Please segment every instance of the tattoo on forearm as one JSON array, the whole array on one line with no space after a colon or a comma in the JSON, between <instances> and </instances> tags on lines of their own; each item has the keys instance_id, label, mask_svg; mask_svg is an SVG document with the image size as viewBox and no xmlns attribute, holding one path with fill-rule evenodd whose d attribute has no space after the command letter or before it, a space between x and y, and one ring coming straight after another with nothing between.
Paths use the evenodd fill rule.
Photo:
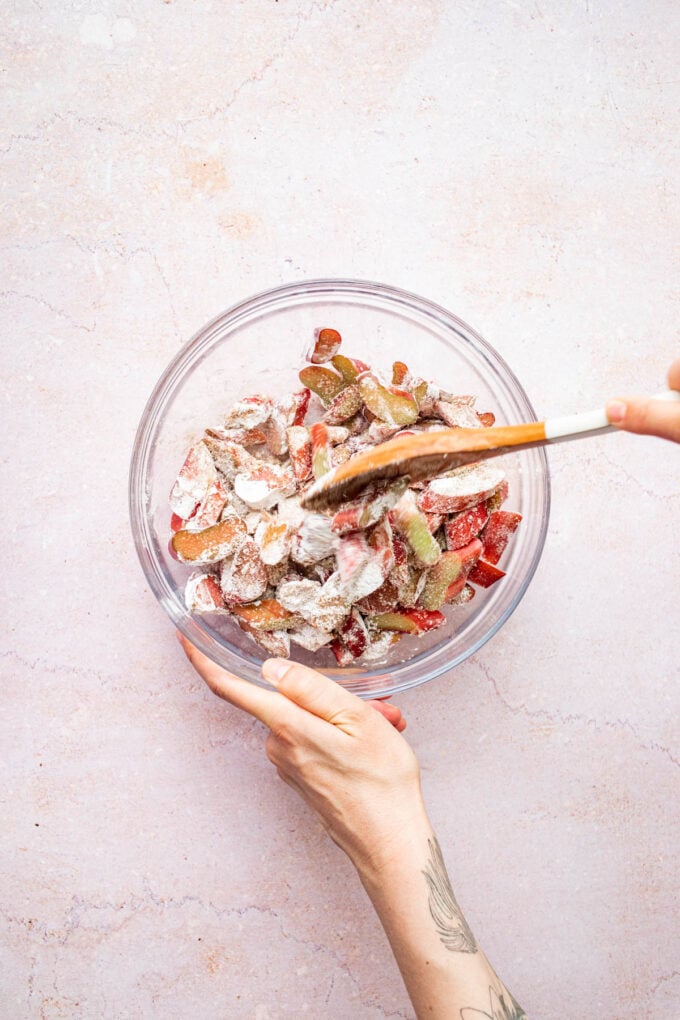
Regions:
<instances>
[{"instance_id":1,"label":"tattoo on forearm","mask_svg":"<svg viewBox=\"0 0 680 1020\"><path fill-rule=\"evenodd\" d=\"M457 952L473 953L477 951L476 942L455 898L437 839L433 836L432 840L427 840L430 854L426 870L422 872L429 887L429 908L441 941L447 949Z\"/></svg>"},{"instance_id":2,"label":"tattoo on forearm","mask_svg":"<svg viewBox=\"0 0 680 1020\"><path fill-rule=\"evenodd\" d=\"M461 1009L460 1014L462 1020L475 1020L475 1018L484 1018L484 1020L528 1020L527 1016L524 1011L509 992L503 988L500 992L489 986L489 1011L468 1007Z\"/></svg>"}]
</instances>

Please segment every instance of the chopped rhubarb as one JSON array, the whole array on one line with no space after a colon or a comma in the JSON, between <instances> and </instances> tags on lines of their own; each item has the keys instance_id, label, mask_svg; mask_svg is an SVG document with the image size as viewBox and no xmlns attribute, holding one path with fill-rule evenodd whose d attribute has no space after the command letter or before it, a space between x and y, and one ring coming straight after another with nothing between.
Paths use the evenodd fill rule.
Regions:
<instances>
[{"instance_id":1,"label":"chopped rhubarb","mask_svg":"<svg viewBox=\"0 0 680 1020\"><path fill-rule=\"evenodd\" d=\"M395 526L406 538L420 564L430 566L437 562L441 555L441 548L430 532L426 516L418 508L414 494L408 489L391 512L392 519Z\"/></svg>"},{"instance_id":2,"label":"chopped rhubarb","mask_svg":"<svg viewBox=\"0 0 680 1020\"><path fill-rule=\"evenodd\" d=\"M487 525L482 535L482 540L484 547L483 557L485 561L494 565L498 563L509 542L511 536L516 530L522 519L520 514L508 511L496 510L490 516Z\"/></svg>"},{"instance_id":3,"label":"chopped rhubarb","mask_svg":"<svg viewBox=\"0 0 680 1020\"><path fill-rule=\"evenodd\" d=\"M290 553L292 535L290 527L284 522L279 522L275 519L260 521L254 533L254 539L259 549L262 561L267 565L275 565L286 559Z\"/></svg>"},{"instance_id":4,"label":"chopped rhubarb","mask_svg":"<svg viewBox=\"0 0 680 1020\"><path fill-rule=\"evenodd\" d=\"M360 613L355 607L339 629L339 639L352 654L353 658L355 659L361 656L365 650L368 643L368 634L366 626Z\"/></svg>"},{"instance_id":5,"label":"chopped rhubarb","mask_svg":"<svg viewBox=\"0 0 680 1020\"><path fill-rule=\"evenodd\" d=\"M279 502L282 497L292 495L296 490L295 476L290 468L264 462L257 462L256 466L249 466L248 470L238 473L234 479L234 490L238 497L252 509L267 509Z\"/></svg>"},{"instance_id":6,"label":"chopped rhubarb","mask_svg":"<svg viewBox=\"0 0 680 1020\"><path fill-rule=\"evenodd\" d=\"M287 629L294 626L299 622L299 618L285 608L276 599L265 599L252 604L233 606L232 613L257 630L265 630L269 631Z\"/></svg>"},{"instance_id":7,"label":"chopped rhubarb","mask_svg":"<svg viewBox=\"0 0 680 1020\"><path fill-rule=\"evenodd\" d=\"M330 361L336 355L341 345L341 334L336 330L332 328L323 328L316 331L315 341L309 359L315 366Z\"/></svg>"},{"instance_id":8,"label":"chopped rhubarb","mask_svg":"<svg viewBox=\"0 0 680 1020\"><path fill-rule=\"evenodd\" d=\"M470 584L464 583L459 589L458 582L455 582L447 592L446 604L449 604L458 606L463 605L470 601L475 596L475 590Z\"/></svg>"},{"instance_id":9,"label":"chopped rhubarb","mask_svg":"<svg viewBox=\"0 0 680 1020\"><path fill-rule=\"evenodd\" d=\"M363 404L363 400L359 388L356 384L350 384L340 391L329 403L323 417L326 422L331 425L341 424L354 417L360 410Z\"/></svg>"},{"instance_id":10,"label":"chopped rhubarb","mask_svg":"<svg viewBox=\"0 0 680 1020\"><path fill-rule=\"evenodd\" d=\"M465 466L430 481L420 495L418 501L419 508L426 512L455 513L471 507L489 496L501 483L504 477L504 471L498 464L483 462Z\"/></svg>"},{"instance_id":11,"label":"chopped rhubarb","mask_svg":"<svg viewBox=\"0 0 680 1020\"><path fill-rule=\"evenodd\" d=\"M394 361L392 368L392 385L401 387L406 385L410 377L409 369L405 363L401 361Z\"/></svg>"},{"instance_id":12,"label":"chopped rhubarb","mask_svg":"<svg viewBox=\"0 0 680 1020\"><path fill-rule=\"evenodd\" d=\"M186 524L187 530L200 531L215 524L219 521L227 501L228 492L218 479L210 488L192 516Z\"/></svg>"},{"instance_id":13,"label":"chopped rhubarb","mask_svg":"<svg viewBox=\"0 0 680 1020\"><path fill-rule=\"evenodd\" d=\"M359 386L364 404L378 419L392 425L402 426L415 422L418 417L418 406L413 396L408 392L394 388L390 389L382 385L375 374L366 371L360 375L358 379Z\"/></svg>"},{"instance_id":14,"label":"chopped rhubarb","mask_svg":"<svg viewBox=\"0 0 680 1020\"><path fill-rule=\"evenodd\" d=\"M294 535L291 552L292 558L302 565L308 566L321 561L334 554L338 543L338 536L332 531L330 519L324 515L320 514L308 513Z\"/></svg>"},{"instance_id":15,"label":"chopped rhubarb","mask_svg":"<svg viewBox=\"0 0 680 1020\"><path fill-rule=\"evenodd\" d=\"M312 475L312 443L308 429L303 426L291 426L287 430L288 453L295 478L297 482L304 482Z\"/></svg>"},{"instance_id":16,"label":"chopped rhubarb","mask_svg":"<svg viewBox=\"0 0 680 1020\"><path fill-rule=\"evenodd\" d=\"M491 513L500 508L507 498L509 493L509 485L507 479L504 479L501 483L497 490L490 495L487 500L487 508L490 514Z\"/></svg>"},{"instance_id":17,"label":"chopped rhubarb","mask_svg":"<svg viewBox=\"0 0 680 1020\"><path fill-rule=\"evenodd\" d=\"M349 648L338 638L336 638L330 643L330 647L337 661L338 665L344 668L348 666L354 661L355 657Z\"/></svg>"},{"instance_id":18,"label":"chopped rhubarb","mask_svg":"<svg viewBox=\"0 0 680 1020\"><path fill-rule=\"evenodd\" d=\"M310 365L299 372L299 379L305 387L317 394L326 407L346 385L345 380L335 372L324 366Z\"/></svg>"},{"instance_id":19,"label":"chopped rhubarb","mask_svg":"<svg viewBox=\"0 0 680 1020\"><path fill-rule=\"evenodd\" d=\"M482 587L487 588L494 584L505 576L505 572L494 565L483 559L479 559L468 575L468 581Z\"/></svg>"},{"instance_id":20,"label":"chopped rhubarb","mask_svg":"<svg viewBox=\"0 0 680 1020\"><path fill-rule=\"evenodd\" d=\"M215 577L209 574L195 573L189 578L186 584L184 598L186 606L189 612L200 613L219 612L225 609L224 599L218 582Z\"/></svg>"},{"instance_id":21,"label":"chopped rhubarb","mask_svg":"<svg viewBox=\"0 0 680 1020\"><path fill-rule=\"evenodd\" d=\"M184 590L189 612L229 614L267 654L288 657L291 643L312 652L331 650L342 667L383 661L405 634L420 635L446 622L441 607L462 607L476 594L474 585L489 586L505 575L497 565L521 516L499 510L509 488L500 464L481 461L431 479L373 482L358 496L325 513L310 513L300 503L316 478L393 437L460 427L480 429L494 424L494 413L474 411L475 397L448 392L432 382L411 375L405 362L396 360L385 378L361 361L340 354L340 334L331 327L317 330L309 354L311 363L299 373L304 390L275 398L260 394L246 396L231 407L221 428L209 428L190 450L171 492L170 552L179 561L208 567L191 575ZM308 417L311 393L316 395Z\"/></svg>"},{"instance_id":22,"label":"chopped rhubarb","mask_svg":"<svg viewBox=\"0 0 680 1020\"><path fill-rule=\"evenodd\" d=\"M434 535L439 529L446 519L446 515L441 513L426 513L425 515L430 533Z\"/></svg>"},{"instance_id":23,"label":"chopped rhubarb","mask_svg":"<svg viewBox=\"0 0 680 1020\"><path fill-rule=\"evenodd\" d=\"M369 622L371 626L379 630L399 631L405 633L416 634L420 633L418 623L414 620L412 620L406 611L397 611L393 612L389 612L369 617Z\"/></svg>"},{"instance_id":24,"label":"chopped rhubarb","mask_svg":"<svg viewBox=\"0 0 680 1020\"><path fill-rule=\"evenodd\" d=\"M380 630L391 630L414 634L421 634L443 625L446 621L445 615L438 611L428 611L424 609L410 609L371 617L369 621L372 626Z\"/></svg>"},{"instance_id":25,"label":"chopped rhubarb","mask_svg":"<svg viewBox=\"0 0 680 1020\"><path fill-rule=\"evenodd\" d=\"M334 532L341 535L354 530L362 530L374 524L398 503L406 489L407 483L406 479L398 479L393 482L377 484L368 487L360 498L342 504L336 511L331 520L331 527Z\"/></svg>"},{"instance_id":26,"label":"chopped rhubarb","mask_svg":"<svg viewBox=\"0 0 680 1020\"><path fill-rule=\"evenodd\" d=\"M255 395L239 400L234 404L225 418L224 425L226 429L236 428L249 430L262 425L270 416L272 405L270 398L259 395Z\"/></svg>"},{"instance_id":27,"label":"chopped rhubarb","mask_svg":"<svg viewBox=\"0 0 680 1020\"><path fill-rule=\"evenodd\" d=\"M313 474L316 479L320 478L330 470L332 466L330 448L330 440L328 426L322 422L317 422L310 427L312 450L312 468Z\"/></svg>"},{"instance_id":28,"label":"chopped rhubarb","mask_svg":"<svg viewBox=\"0 0 680 1020\"><path fill-rule=\"evenodd\" d=\"M351 384L356 382L358 375L369 370L369 366L358 359L349 358L343 355L337 354L332 359L332 363L334 367L340 374L345 382Z\"/></svg>"},{"instance_id":29,"label":"chopped rhubarb","mask_svg":"<svg viewBox=\"0 0 680 1020\"><path fill-rule=\"evenodd\" d=\"M171 531L174 533L185 528L187 522L177 515L178 514L173 513L171 517L170 524Z\"/></svg>"},{"instance_id":30,"label":"chopped rhubarb","mask_svg":"<svg viewBox=\"0 0 680 1020\"><path fill-rule=\"evenodd\" d=\"M489 518L486 503L483 501L468 510L462 511L448 521L445 528L448 550L454 550L465 546L474 538L478 536Z\"/></svg>"},{"instance_id":31,"label":"chopped rhubarb","mask_svg":"<svg viewBox=\"0 0 680 1020\"><path fill-rule=\"evenodd\" d=\"M269 631L259 630L251 626L243 620L238 620L240 628L246 633L271 656L279 658L289 658L290 654L290 639L287 631Z\"/></svg>"},{"instance_id":32,"label":"chopped rhubarb","mask_svg":"<svg viewBox=\"0 0 680 1020\"><path fill-rule=\"evenodd\" d=\"M419 602L420 606L427 610L437 610L445 603L448 589L458 578L464 570L463 561L460 555L456 551L443 552L439 561L429 571Z\"/></svg>"},{"instance_id":33,"label":"chopped rhubarb","mask_svg":"<svg viewBox=\"0 0 680 1020\"><path fill-rule=\"evenodd\" d=\"M400 601L400 588L390 575L385 582L376 590L358 601L356 605L361 612L372 615L381 614L395 610Z\"/></svg>"},{"instance_id":34,"label":"chopped rhubarb","mask_svg":"<svg viewBox=\"0 0 680 1020\"><path fill-rule=\"evenodd\" d=\"M448 427L477 428L481 427L480 421L476 413L470 406L463 402L453 401L437 400L434 406L435 413Z\"/></svg>"},{"instance_id":35,"label":"chopped rhubarb","mask_svg":"<svg viewBox=\"0 0 680 1020\"><path fill-rule=\"evenodd\" d=\"M172 546L179 560L183 562L201 563L201 564L218 562L233 554L240 544L247 537L246 526L242 519L234 515L202 531L196 532L184 529L176 532L172 539Z\"/></svg>"},{"instance_id":36,"label":"chopped rhubarb","mask_svg":"<svg viewBox=\"0 0 680 1020\"><path fill-rule=\"evenodd\" d=\"M222 566L220 582L225 601L228 605L241 605L257 601L264 593L267 586L267 573L256 543L249 536L239 547L231 560L225 560Z\"/></svg>"},{"instance_id":37,"label":"chopped rhubarb","mask_svg":"<svg viewBox=\"0 0 680 1020\"><path fill-rule=\"evenodd\" d=\"M209 491L219 480L214 460L205 442L198 442L190 450L181 468L170 494L170 506L173 512L181 519L188 520Z\"/></svg>"}]
</instances>

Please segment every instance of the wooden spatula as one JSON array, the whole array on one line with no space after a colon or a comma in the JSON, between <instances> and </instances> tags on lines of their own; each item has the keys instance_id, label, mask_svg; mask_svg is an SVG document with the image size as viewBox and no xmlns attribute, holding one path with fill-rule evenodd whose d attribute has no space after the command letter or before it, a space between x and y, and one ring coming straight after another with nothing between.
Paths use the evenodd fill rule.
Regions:
<instances>
[{"instance_id":1,"label":"wooden spatula","mask_svg":"<svg viewBox=\"0 0 680 1020\"><path fill-rule=\"evenodd\" d=\"M523 424L485 428L456 428L397 437L360 453L321 477L302 498L302 506L312 509L321 509L355 496L372 481L407 475L411 481L428 479L466 464L501 455L512 450L523 449L601 434L615 430L609 423L604 409ZM680 391L666 391L656 395L654 399L680 401Z\"/></svg>"}]
</instances>

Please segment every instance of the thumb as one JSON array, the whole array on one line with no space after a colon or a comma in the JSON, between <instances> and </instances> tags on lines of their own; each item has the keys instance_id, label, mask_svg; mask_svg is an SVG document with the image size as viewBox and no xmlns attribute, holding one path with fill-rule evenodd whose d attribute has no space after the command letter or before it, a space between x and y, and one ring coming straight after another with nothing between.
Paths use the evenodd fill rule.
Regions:
<instances>
[{"instance_id":1,"label":"thumb","mask_svg":"<svg viewBox=\"0 0 680 1020\"><path fill-rule=\"evenodd\" d=\"M312 714L332 724L341 726L347 719L365 711L364 703L356 696L331 679L317 671L308 667L282 659L269 659L262 664L262 674L266 680L288 699Z\"/></svg>"},{"instance_id":2,"label":"thumb","mask_svg":"<svg viewBox=\"0 0 680 1020\"><path fill-rule=\"evenodd\" d=\"M606 408L608 419L611 424L629 432L656 436L680 443L680 402L637 397L615 399L609 402Z\"/></svg>"}]
</instances>

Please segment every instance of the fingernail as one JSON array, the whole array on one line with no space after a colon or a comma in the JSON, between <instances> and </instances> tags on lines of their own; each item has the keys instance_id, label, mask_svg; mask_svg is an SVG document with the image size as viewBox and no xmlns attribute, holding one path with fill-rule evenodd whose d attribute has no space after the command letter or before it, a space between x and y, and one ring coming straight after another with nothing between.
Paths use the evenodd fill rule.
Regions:
<instances>
[{"instance_id":1,"label":"fingernail","mask_svg":"<svg viewBox=\"0 0 680 1020\"><path fill-rule=\"evenodd\" d=\"M180 631L175 631L175 636L178 642L183 646L183 642L184 642L183 636Z\"/></svg>"},{"instance_id":2,"label":"fingernail","mask_svg":"<svg viewBox=\"0 0 680 1020\"><path fill-rule=\"evenodd\" d=\"M265 679L275 686L279 683L290 667L290 663L286 660L280 659L269 659L264 662L262 668L262 672Z\"/></svg>"},{"instance_id":3,"label":"fingernail","mask_svg":"<svg viewBox=\"0 0 680 1020\"><path fill-rule=\"evenodd\" d=\"M626 411L626 404L620 401L611 401L607 404L606 411L608 419L611 424L617 425L622 423L625 417Z\"/></svg>"}]
</instances>

